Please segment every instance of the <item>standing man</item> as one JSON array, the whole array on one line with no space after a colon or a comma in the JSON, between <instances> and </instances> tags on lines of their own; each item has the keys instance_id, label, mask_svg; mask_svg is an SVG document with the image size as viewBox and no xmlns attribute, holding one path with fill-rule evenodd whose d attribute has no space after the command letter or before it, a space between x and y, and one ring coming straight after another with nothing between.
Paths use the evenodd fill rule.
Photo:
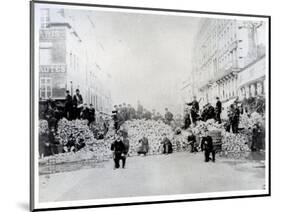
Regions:
<instances>
[{"instance_id":1,"label":"standing man","mask_svg":"<svg viewBox=\"0 0 281 212\"><path fill-rule=\"evenodd\" d=\"M172 120L173 120L173 114L167 109L169 108L165 108L165 123L169 125L170 125Z\"/></svg>"},{"instance_id":2,"label":"standing man","mask_svg":"<svg viewBox=\"0 0 281 212\"><path fill-rule=\"evenodd\" d=\"M260 150L262 145L261 146L262 141L261 143L262 135L262 131L260 126L259 123L255 123L257 124L254 124L252 131L252 138L251 151L258 151Z\"/></svg>"},{"instance_id":3,"label":"standing man","mask_svg":"<svg viewBox=\"0 0 281 212\"><path fill-rule=\"evenodd\" d=\"M84 103L80 116L82 119L87 120L88 120L89 123L89 109L86 103Z\"/></svg>"},{"instance_id":4,"label":"standing man","mask_svg":"<svg viewBox=\"0 0 281 212\"><path fill-rule=\"evenodd\" d=\"M187 131L191 134L188 135L187 141L188 139L188 143L191 147L190 151L191 153L198 152L196 145L195 147L196 141L196 137L192 132L191 130Z\"/></svg>"},{"instance_id":5,"label":"standing man","mask_svg":"<svg viewBox=\"0 0 281 212\"><path fill-rule=\"evenodd\" d=\"M123 103L121 112L125 122L126 121L129 119L129 111L127 107L127 104L125 103Z\"/></svg>"},{"instance_id":6,"label":"standing man","mask_svg":"<svg viewBox=\"0 0 281 212\"><path fill-rule=\"evenodd\" d=\"M216 101L217 99L215 110L216 118L215 118L218 123L220 124L221 122L221 116L222 108L222 104L219 98L220 97L216 97Z\"/></svg>"},{"instance_id":7,"label":"standing man","mask_svg":"<svg viewBox=\"0 0 281 212\"><path fill-rule=\"evenodd\" d=\"M199 108L199 103L196 99L196 96L194 96L193 99L193 101L189 103L186 104L189 106L191 106L191 118L193 123L196 124L197 118L198 118Z\"/></svg>"},{"instance_id":8,"label":"standing man","mask_svg":"<svg viewBox=\"0 0 281 212\"><path fill-rule=\"evenodd\" d=\"M146 109L144 109L143 116L144 119L146 120L150 120L152 116L150 111Z\"/></svg>"},{"instance_id":9,"label":"standing man","mask_svg":"<svg viewBox=\"0 0 281 212\"><path fill-rule=\"evenodd\" d=\"M72 109L73 107L72 102L72 98L70 94L69 90L66 90L65 105L65 117L69 120L73 119L72 118Z\"/></svg>"},{"instance_id":10,"label":"standing man","mask_svg":"<svg viewBox=\"0 0 281 212\"><path fill-rule=\"evenodd\" d=\"M135 119L136 117L136 113L135 109L131 106L133 105L128 104L129 116L129 120Z\"/></svg>"},{"instance_id":11,"label":"standing man","mask_svg":"<svg viewBox=\"0 0 281 212\"><path fill-rule=\"evenodd\" d=\"M143 107L138 99L137 104L137 118L140 119L142 118L143 112Z\"/></svg>"},{"instance_id":12,"label":"standing man","mask_svg":"<svg viewBox=\"0 0 281 212\"><path fill-rule=\"evenodd\" d=\"M95 107L94 109L93 104L90 104L89 113L89 117L88 122L89 120L88 124L89 126L93 123L94 123L96 118L95 111Z\"/></svg>"},{"instance_id":13,"label":"standing man","mask_svg":"<svg viewBox=\"0 0 281 212\"><path fill-rule=\"evenodd\" d=\"M189 109L185 109L184 120L184 127L182 128L187 129L188 129L191 124L190 114Z\"/></svg>"},{"instance_id":14,"label":"standing man","mask_svg":"<svg viewBox=\"0 0 281 212\"><path fill-rule=\"evenodd\" d=\"M124 154L122 160L122 168L125 168L126 163L126 159L128 155L129 149L129 141L128 137L123 137L123 141L122 141L125 147Z\"/></svg>"},{"instance_id":15,"label":"standing man","mask_svg":"<svg viewBox=\"0 0 281 212\"><path fill-rule=\"evenodd\" d=\"M234 133L238 133L238 129L240 116L240 111L237 106L236 104L232 104L230 107L230 121L233 134Z\"/></svg>"},{"instance_id":16,"label":"standing man","mask_svg":"<svg viewBox=\"0 0 281 212\"><path fill-rule=\"evenodd\" d=\"M124 143L123 143L120 135L118 133L116 139L111 145L111 151L113 151L114 168L115 169L121 168L120 167L120 160L122 160L122 168L125 168L125 153L126 149Z\"/></svg>"},{"instance_id":17,"label":"standing man","mask_svg":"<svg viewBox=\"0 0 281 212\"><path fill-rule=\"evenodd\" d=\"M116 133L118 129L118 119L117 115L118 111L118 106L116 105L114 105L114 110L112 112L112 118L114 122L114 127Z\"/></svg>"},{"instance_id":18,"label":"standing man","mask_svg":"<svg viewBox=\"0 0 281 212\"><path fill-rule=\"evenodd\" d=\"M73 97L73 107L75 115L74 119L75 119L79 118L80 112L80 107L79 107L82 103L83 105L83 98L81 94L80 95L80 90L78 89L76 89L76 93Z\"/></svg>"},{"instance_id":19,"label":"standing man","mask_svg":"<svg viewBox=\"0 0 281 212\"><path fill-rule=\"evenodd\" d=\"M236 102L235 107L235 129L237 134L238 132L240 118L240 112L239 107Z\"/></svg>"},{"instance_id":20,"label":"standing man","mask_svg":"<svg viewBox=\"0 0 281 212\"><path fill-rule=\"evenodd\" d=\"M201 150L204 151L205 161L205 162L209 162L210 158L210 152L212 155L212 161L215 162L215 151L213 147L213 144L212 137L208 135L208 134L207 130L206 130L201 142Z\"/></svg>"}]
</instances>

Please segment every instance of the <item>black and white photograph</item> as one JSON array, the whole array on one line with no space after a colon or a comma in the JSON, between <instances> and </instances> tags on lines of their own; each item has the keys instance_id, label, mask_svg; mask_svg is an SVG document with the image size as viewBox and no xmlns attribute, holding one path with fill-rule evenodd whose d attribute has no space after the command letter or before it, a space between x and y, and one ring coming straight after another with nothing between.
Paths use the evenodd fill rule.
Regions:
<instances>
[{"instance_id":1,"label":"black and white photograph","mask_svg":"<svg viewBox=\"0 0 281 212\"><path fill-rule=\"evenodd\" d=\"M31 150L32 208L36 210L58 208L131 204L185 200L195 200L270 195L270 62L269 47L270 18L264 15L225 14L190 11L179 11L144 8L58 3L34 1L31 5L31 55L32 133Z\"/></svg>"}]
</instances>

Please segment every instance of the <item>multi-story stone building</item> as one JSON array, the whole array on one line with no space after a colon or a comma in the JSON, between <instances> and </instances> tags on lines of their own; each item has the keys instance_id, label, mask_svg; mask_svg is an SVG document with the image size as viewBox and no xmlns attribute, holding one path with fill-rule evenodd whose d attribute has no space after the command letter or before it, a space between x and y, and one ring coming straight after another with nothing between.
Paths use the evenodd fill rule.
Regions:
<instances>
[{"instance_id":1,"label":"multi-story stone building","mask_svg":"<svg viewBox=\"0 0 281 212\"><path fill-rule=\"evenodd\" d=\"M50 98L55 99L63 99L65 96L65 91L69 90L71 94L74 94L76 89L79 89L86 103L92 103L98 111L108 113L110 113L112 104L110 92L107 87L98 76L97 72L99 71L93 63L93 59L87 51L87 39L83 39L80 34L84 34L76 30L74 22L75 18L67 10L46 8L40 10L39 48L39 82L40 92L39 90L40 99L46 99ZM89 23L89 27L91 27L91 23Z\"/></svg>"},{"instance_id":2,"label":"multi-story stone building","mask_svg":"<svg viewBox=\"0 0 281 212\"><path fill-rule=\"evenodd\" d=\"M265 35L265 23L226 19L209 19L202 19L196 38L193 61L194 64L192 73L193 79L193 91L203 105L208 102L215 103L215 97L219 97L225 105L238 97L242 98L247 97L258 93L262 94L264 90L262 87L265 75L264 57L265 53L264 49Z\"/></svg>"}]
</instances>

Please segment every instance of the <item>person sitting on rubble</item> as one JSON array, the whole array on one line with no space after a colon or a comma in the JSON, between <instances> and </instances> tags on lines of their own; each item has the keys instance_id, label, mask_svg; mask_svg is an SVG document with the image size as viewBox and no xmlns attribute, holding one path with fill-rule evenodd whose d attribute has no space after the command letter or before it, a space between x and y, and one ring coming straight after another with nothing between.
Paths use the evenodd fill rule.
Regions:
<instances>
[{"instance_id":1,"label":"person sitting on rubble","mask_svg":"<svg viewBox=\"0 0 281 212\"><path fill-rule=\"evenodd\" d=\"M162 142L163 144L163 154L171 154L173 151L172 144L170 140L168 139L166 135L165 136Z\"/></svg>"},{"instance_id":2,"label":"person sitting on rubble","mask_svg":"<svg viewBox=\"0 0 281 212\"><path fill-rule=\"evenodd\" d=\"M58 154L59 153L58 150L58 146L60 143L57 138L55 129L56 128L52 127L49 134L49 147L52 155Z\"/></svg>"},{"instance_id":3,"label":"person sitting on rubble","mask_svg":"<svg viewBox=\"0 0 281 212\"><path fill-rule=\"evenodd\" d=\"M188 141L188 143L191 147L190 151L191 153L198 152L198 150L196 146L196 137L191 130L188 130L189 134L187 139Z\"/></svg>"},{"instance_id":4,"label":"person sitting on rubble","mask_svg":"<svg viewBox=\"0 0 281 212\"><path fill-rule=\"evenodd\" d=\"M139 146L137 151L138 155L139 155L143 154L145 157L148 152L149 148L149 144L148 140L144 135L139 141Z\"/></svg>"}]
</instances>

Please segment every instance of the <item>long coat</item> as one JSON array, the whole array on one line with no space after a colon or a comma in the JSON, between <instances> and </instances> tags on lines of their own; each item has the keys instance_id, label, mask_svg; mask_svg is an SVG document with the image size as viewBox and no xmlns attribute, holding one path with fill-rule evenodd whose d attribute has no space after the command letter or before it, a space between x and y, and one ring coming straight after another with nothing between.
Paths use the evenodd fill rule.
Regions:
<instances>
[{"instance_id":1,"label":"long coat","mask_svg":"<svg viewBox=\"0 0 281 212\"><path fill-rule=\"evenodd\" d=\"M75 94L73 97L73 105L76 107L81 104L83 104L83 98L81 94Z\"/></svg>"},{"instance_id":2,"label":"long coat","mask_svg":"<svg viewBox=\"0 0 281 212\"><path fill-rule=\"evenodd\" d=\"M202 150L209 151L213 151L213 144L212 137L210 136L206 136L202 138L201 147Z\"/></svg>"}]
</instances>

